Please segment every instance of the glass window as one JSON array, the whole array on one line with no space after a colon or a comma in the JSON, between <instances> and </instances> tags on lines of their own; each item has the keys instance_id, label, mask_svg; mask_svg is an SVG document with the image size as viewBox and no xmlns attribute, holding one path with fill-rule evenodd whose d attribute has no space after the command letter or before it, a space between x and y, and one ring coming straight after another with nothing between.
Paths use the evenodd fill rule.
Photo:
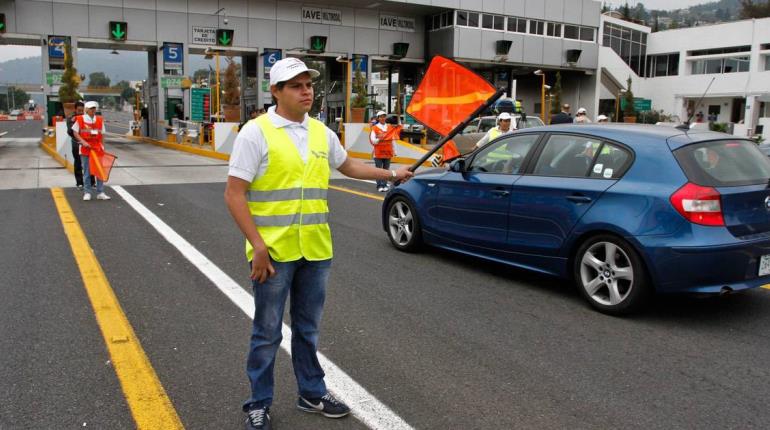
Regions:
<instances>
[{"instance_id":1,"label":"glass window","mask_svg":"<svg viewBox=\"0 0 770 430\"><path fill-rule=\"evenodd\" d=\"M524 33L526 33L527 29L527 20L518 17L517 22L517 32Z\"/></svg>"},{"instance_id":2,"label":"glass window","mask_svg":"<svg viewBox=\"0 0 770 430\"><path fill-rule=\"evenodd\" d=\"M468 24L468 13L464 11L457 11L457 25L460 26L467 26Z\"/></svg>"},{"instance_id":3,"label":"glass window","mask_svg":"<svg viewBox=\"0 0 770 430\"><path fill-rule=\"evenodd\" d=\"M641 36L641 43L645 45L646 45L647 39L647 33L642 33Z\"/></svg>"},{"instance_id":4,"label":"glass window","mask_svg":"<svg viewBox=\"0 0 770 430\"><path fill-rule=\"evenodd\" d=\"M602 45L605 47L610 47L610 36L606 34L603 37L603 41Z\"/></svg>"},{"instance_id":5,"label":"glass window","mask_svg":"<svg viewBox=\"0 0 770 430\"><path fill-rule=\"evenodd\" d=\"M766 71L770 71L770 55L765 55L764 58L764 70Z\"/></svg>"},{"instance_id":6,"label":"glass window","mask_svg":"<svg viewBox=\"0 0 770 430\"><path fill-rule=\"evenodd\" d=\"M443 27L447 27L449 24L448 17L448 13L443 13L441 16L441 26Z\"/></svg>"},{"instance_id":7,"label":"glass window","mask_svg":"<svg viewBox=\"0 0 770 430\"><path fill-rule=\"evenodd\" d=\"M705 61L703 60L692 61L692 67L691 74L704 74L705 72Z\"/></svg>"},{"instance_id":8,"label":"glass window","mask_svg":"<svg viewBox=\"0 0 770 430\"><path fill-rule=\"evenodd\" d=\"M631 159L631 155L627 150L615 145L605 143L601 148L591 169L590 177L594 178L615 179L619 178L626 169Z\"/></svg>"},{"instance_id":9,"label":"glass window","mask_svg":"<svg viewBox=\"0 0 770 430\"><path fill-rule=\"evenodd\" d=\"M579 39L579 27L574 25L564 25L564 38L573 39Z\"/></svg>"},{"instance_id":10,"label":"glass window","mask_svg":"<svg viewBox=\"0 0 770 430\"><path fill-rule=\"evenodd\" d=\"M514 136L503 138L481 150L473 159L469 170L476 172L507 174L517 174L521 168L524 160L531 149L540 137L540 134L526 134L524 135Z\"/></svg>"},{"instance_id":11,"label":"glass window","mask_svg":"<svg viewBox=\"0 0 770 430\"><path fill-rule=\"evenodd\" d=\"M587 41L594 41L594 29L590 27L582 27L580 30L580 40Z\"/></svg>"},{"instance_id":12,"label":"glass window","mask_svg":"<svg viewBox=\"0 0 770 430\"><path fill-rule=\"evenodd\" d=\"M544 32L544 22L542 21L530 20L529 31L530 34L537 34L542 35Z\"/></svg>"},{"instance_id":13,"label":"glass window","mask_svg":"<svg viewBox=\"0 0 770 430\"><path fill-rule=\"evenodd\" d=\"M668 68L667 75L670 76L674 76L678 75L679 58L679 54L677 53L675 54L669 54L668 57Z\"/></svg>"},{"instance_id":14,"label":"glass window","mask_svg":"<svg viewBox=\"0 0 770 430\"><path fill-rule=\"evenodd\" d=\"M736 58L736 59L738 66L738 72L748 72L750 67L750 61L749 57L738 57L740 58Z\"/></svg>"},{"instance_id":15,"label":"glass window","mask_svg":"<svg viewBox=\"0 0 770 430\"><path fill-rule=\"evenodd\" d=\"M561 24L553 23L548 21L547 26L547 30L546 34L549 36L557 37L561 37Z\"/></svg>"},{"instance_id":16,"label":"glass window","mask_svg":"<svg viewBox=\"0 0 770 430\"><path fill-rule=\"evenodd\" d=\"M494 15L494 21L493 26L495 30L504 30L505 26L505 17L496 15L495 17Z\"/></svg>"},{"instance_id":17,"label":"glass window","mask_svg":"<svg viewBox=\"0 0 770 430\"><path fill-rule=\"evenodd\" d=\"M655 72L654 76L666 76L668 68L668 56L661 55L663 56L655 56L656 61Z\"/></svg>"},{"instance_id":18,"label":"glass window","mask_svg":"<svg viewBox=\"0 0 770 430\"><path fill-rule=\"evenodd\" d=\"M447 12L445 13L447 16L447 25L450 26L454 25L454 13L452 12Z\"/></svg>"},{"instance_id":19,"label":"glass window","mask_svg":"<svg viewBox=\"0 0 770 430\"><path fill-rule=\"evenodd\" d=\"M621 40L618 38L613 37L611 40L611 47L619 56L621 53L621 49L620 44L621 46Z\"/></svg>"},{"instance_id":20,"label":"glass window","mask_svg":"<svg viewBox=\"0 0 770 430\"><path fill-rule=\"evenodd\" d=\"M588 175L596 153L601 145L599 140L580 136L562 135L552 135L545 146L536 164L533 174L545 176L582 177Z\"/></svg>"},{"instance_id":21,"label":"glass window","mask_svg":"<svg viewBox=\"0 0 770 430\"><path fill-rule=\"evenodd\" d=\"M733 73L738 72L738 59L734 58L726 58L724 61L724 73Z\"/></svg>"},{"instance_id":22,"label":"glass window","mask_svg":"<svg viewBox=\"0 0 770 430\"><path fill-rule=\"evenodd\" d=\"M636 30L632 30L631 33L633 42L640 42L641 40L641 32Z\"/></svg>"},{"instance_id":23,"label":"glass window","mask_svg":"<svg viewBox=\"0 0 770 430\"><path fill-rule=\"evenodd\" d=\"M722 67L723 59L710 59L705 61L705 74L713 74L722 73Z\"/></svg>"},{"instance_id":24,"label":"glass window","mask_svg":"<svg viewBox=\"0 0 770 430\"><path fill-rule=\"evenodd\" d=\"M493 15L484 14L483 16L482 14L482 26L483 28L492 29L493 27Z\"/></svg>"},{"instance_id":25,"label":"glass window","mask_svg":"<svg viewBox=\"0 0 770 430\"><path fill-rule=\"evenodd\" d=\"M716 187L723 186L735 186L767 183L770 178L770 158L762 154L755 144L749 141L739 140L723 140L685 146L673 152L689 180L700 185Z\"/></svg>"},{"instance_id":26,"label":"glass window","mask_svg":"<svg viewBox=\"0 0 770 430\"><path fill-rule=\"evenodd\" d=\"M468 26L471 27L478 27L479 25L479 14L470 12L468 14Z\"/></svg>"},{"instance_id":27,"label":"glass window","mask_svg":"<svg viewBox=\"0 0 770 430\"><path fill-rule=\"evenodd\" d=\"M433 18L433 26L432 24L433 29L439 29L440 27L440 15L434 15Z\"/></svg>"}]
</instances>

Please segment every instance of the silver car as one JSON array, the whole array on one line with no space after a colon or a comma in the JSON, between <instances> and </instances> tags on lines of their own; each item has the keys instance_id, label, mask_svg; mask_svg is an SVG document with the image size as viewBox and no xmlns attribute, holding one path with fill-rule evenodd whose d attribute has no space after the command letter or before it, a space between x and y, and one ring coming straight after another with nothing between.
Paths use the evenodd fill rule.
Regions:
<instances>
[{"instance_id":1,"label":"silver car","mask_svg":"<svg viewBox=\"0 0 770 430\"><path fill-rule=\"evenodd\" d=\"M475 119L459 134L453 140L461 153L466 153L472 151L475 147L476 143L492 128L496 126L496 116L484 116ZM513 114L516 129L521 129L541 126L545 125L539 117L531 115L527 115L525 119L519 114Z\"/></svg>"}]
</instances>

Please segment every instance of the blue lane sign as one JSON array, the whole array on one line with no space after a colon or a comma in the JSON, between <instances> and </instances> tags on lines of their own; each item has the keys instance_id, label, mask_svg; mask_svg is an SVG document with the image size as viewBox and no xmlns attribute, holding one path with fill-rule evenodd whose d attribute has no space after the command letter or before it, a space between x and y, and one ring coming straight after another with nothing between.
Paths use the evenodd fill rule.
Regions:
<instances>
[{"instance_id":1,"label":"blue lane sign","mask_svg":"<svg viewBox=\"0 0 770 430\"><path fill-rule=\"evenodd\" d=\"M264 52L264 64L263 62L264 67L271 67L278 61L282 59L282 51L279 49L265 49Z\"/></svg>"},{"instance_id":2,"label":"blue lane sign","mask_svg":"<svg viewBox=\"0 0 770 430\"><path fill-rule=\"evenodd\" d=\"M163 51L164 69L183 69L183 44L164 42Z\"/></svg>"},{"instance_id":3,"label":"blue lane sign","mask_svg":"<svg viewBox=\"0 0 770 430\"><path fill-rule=\"evenodd\" d=\"M366 76L368 72L368 56L361 54L354 54L353 57L352 71L354 72L359 71Z\"/></svg>"},{"instance_id":4,"label":"blue lane sign","mask_svg":"<svg viewBox=\"0 0 770 430\"><path fill-rule=\"evenodd\" d=\"M48 43L48 52L49 58L56 59L64 59L64 55L65 49L64 45L67 39L66 37L60 36L49 36Z\"/></svg>"}]
</instances>

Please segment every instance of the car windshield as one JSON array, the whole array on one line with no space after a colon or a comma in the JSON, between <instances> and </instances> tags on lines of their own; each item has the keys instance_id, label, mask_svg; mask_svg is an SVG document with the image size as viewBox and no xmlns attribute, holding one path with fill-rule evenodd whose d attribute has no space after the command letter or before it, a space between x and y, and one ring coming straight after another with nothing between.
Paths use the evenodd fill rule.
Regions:
<instances>
[{"instance_id":1,"label":"car windshield","mask_svg":"<svg viewBox=\"0 0 770 430\"><path fill-rule=\"evenodd\" d=\"M770 179L770 159L761 152L753 142L741 140L719 140L688 145L676 150L674 154L689 180L699 185L716 187L723 186L737 186L767 183Z\"/></svg>"},{"instance_id":2,"label":"car windshield","mask_svg":"<svg viewBox=\"0 0 770 430\"><path fill-rule=\"evenodd\" d=\"M492 128L496 126L496 120L493 116L488 118L481 118L477 132L482 132L486 133L488 131Z\"/></svg>"},{"instance_id":3,"label":"car windshield","mask_svg":"<svg viewBox=\"0 0 770 430\"><path fill-rule=\"evenodd\" d=\"M522 129L541 126L545 124L537 117L527 117L526 119L518 118L517 125L517 129Z\"/></svg>"}]
</instances>

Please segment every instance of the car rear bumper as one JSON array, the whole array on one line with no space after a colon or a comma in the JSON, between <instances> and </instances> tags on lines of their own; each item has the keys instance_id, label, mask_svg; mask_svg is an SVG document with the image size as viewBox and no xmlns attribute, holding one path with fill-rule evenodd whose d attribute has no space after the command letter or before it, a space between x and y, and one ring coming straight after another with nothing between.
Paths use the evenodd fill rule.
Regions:
<instances>
[{"instance_id":1,"label":"car rear bumper","mask_svg":"<svg viewBox=\"0 0 770 430\"><path fill-rule=\"evenodd\" d=\"M658 291L665 293L716 293L754 288L770 283L770 275L759 276L760 259L764 255L770 255L770 240L766 239L751 241L738 241L728 244L704 246L674 246L670 244L663 245L654 237L637 237L643 251Z\"/></svg>"}]
</instances>

